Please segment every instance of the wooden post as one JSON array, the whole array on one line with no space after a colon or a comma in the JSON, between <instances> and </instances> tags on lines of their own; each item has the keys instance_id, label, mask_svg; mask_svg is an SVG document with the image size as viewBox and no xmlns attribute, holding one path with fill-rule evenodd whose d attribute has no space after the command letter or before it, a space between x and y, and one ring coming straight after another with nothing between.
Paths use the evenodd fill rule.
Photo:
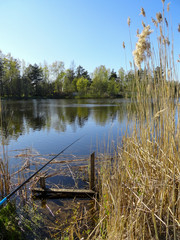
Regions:
<instances>
[{"instance_id":1,"label":"wooden post","mask_svg":"<svg viewBox=\"0 0 180 240\"><path fill-rule=\"evenodd\" d=\"M95 153L94 151L91 155L90 160L90 189L93 190L94 190L95 186Z\"/></svg>"},{"instance_id":2,"label":"wooden post","mask_svg":"<svg viewBox=\"0 0 180 240\"><path fill-rule=\"evenodd\" d=\"M46 188L45 183L45 177L40 177L40 186L43 190L44 189Z\"/></svg>"}]
</instances>

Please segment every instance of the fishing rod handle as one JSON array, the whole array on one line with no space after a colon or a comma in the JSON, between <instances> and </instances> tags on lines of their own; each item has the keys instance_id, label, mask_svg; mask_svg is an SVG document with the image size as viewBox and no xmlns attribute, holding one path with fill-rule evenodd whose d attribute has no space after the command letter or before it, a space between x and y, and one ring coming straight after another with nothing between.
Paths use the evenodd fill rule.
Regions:
<instances>
[{"instance_id":1,"label":"fishing rod handle","mask_svg":"<svg viewBox=\"0 0 180 240\"><path fill-rule=\"evenodd\" d=\"M0 206L5 202L7 201L7 197L3 198L0 202Z\"/></svg>"}]
</instances>

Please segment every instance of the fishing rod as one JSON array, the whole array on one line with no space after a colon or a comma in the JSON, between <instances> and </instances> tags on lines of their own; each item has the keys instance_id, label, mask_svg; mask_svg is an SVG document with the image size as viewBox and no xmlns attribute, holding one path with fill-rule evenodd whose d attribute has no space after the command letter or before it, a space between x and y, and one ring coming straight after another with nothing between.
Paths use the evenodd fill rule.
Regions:
<instances>
[{"instance_id":1,"label":"fishing rod","mask_svg":"<svg viewBox=\"0 0 180 240\"><path fill-rule=\"evenodd\" d=\"M51 162L66 150L69 148L83 137L80 137L70 144L65 148L62 150L55 156L51 159L38 170L33 174L26 180L13 191L0 201L0 206L5 202L13 195L23 186L30 180L38 173L44 168Z\"/></svg>"}]
</instances>

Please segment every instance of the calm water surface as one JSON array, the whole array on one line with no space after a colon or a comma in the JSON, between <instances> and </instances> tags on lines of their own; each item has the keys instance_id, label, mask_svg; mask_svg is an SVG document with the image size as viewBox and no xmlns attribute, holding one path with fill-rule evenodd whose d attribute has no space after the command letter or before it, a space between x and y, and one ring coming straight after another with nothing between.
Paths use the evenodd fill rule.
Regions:
<instances>
[{"instance_id":1,"label":"calm water surface","mask_svg":"<svg viewBox=\"0 0 180 240\"><path fill-rule=\"evenodd\" d=\"M3 134L4 143L8 146L8 151L29 148L34 148L41 154L57 153L79 137L84 136L83 138L69 149L67 153L72 153L76 155L87 155L97 150L97 146L100 146L109 139L116 141L118 139L125 133L127 122L127 107L130 101L123 99L73 100L59 100L52 99L54 100L30 100L22 101L2 100L2 118L1 139Z\"/></svg>"},{"instance_id":2,"label":"calm water surface","mask_svg":"<svg viewBox=\"0 0 180 240\"><path fill-rule=\"evenodd\" d=\"M0 132L1 142L5 144L5 150L8 154L8 170L11 175L11 189L14 190L17 186L18 179L22 177L22 181L31 176L35 169L39 168L43 162L37 162L40 160L35 157L29 165L23 168L28 161L26 156L19 156L18 153L24 153L23 149L28 148L33 148L39 152L40 158L44 155L52 154L56 154L79 137L83 136L83 138L66 151L68 161L70 154L75 155L75 160L79 157L83 157L88 155L97 150L104 152L103 145L108 142L116 144L117 138L119 141L125 133L127 124L127 112L129 116L128 108L131 103L127 100L121 99L105 100L107 99L95 100L34 100L20 101L2 100ZM51 164L44 170L49 176L46 175L46 187L69 187L88 188L88 169L87 167L88 161L82 162L71 162L70 168L67 163L59 164ZM56 201L50 199L46 201L52 210L57 206L63 206L64 202L58 199ZM43 217L48 219L52 216L47 208ZM1 143L0 148L0 154L3 154L3 148ZM85 166L80 174L80 167ZM49 159L53 156L44 156ZM38 202L40 208L42 202ZM23 171L19 173L19 169Z\"/></svg>"}]
</instances>

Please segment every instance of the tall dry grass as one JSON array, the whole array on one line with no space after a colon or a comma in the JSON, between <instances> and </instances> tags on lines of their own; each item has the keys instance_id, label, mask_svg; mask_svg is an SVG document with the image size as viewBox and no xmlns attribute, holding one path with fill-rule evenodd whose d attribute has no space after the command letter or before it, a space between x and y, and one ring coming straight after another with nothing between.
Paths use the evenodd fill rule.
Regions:
<instances>
[{"instance_id":1,"label":"tall dry grass","mask_svg":"<svg viewBox=\"0 0 180 240\"><path fill-rule=\"evenodd\" d=\"M180 239L180 140L180 106L178 102L179 91L175 72L173 46L173 39L170 44L169 35L169 28L167 20L165 17L165 1L162 1L162 13L157 13L156 18L152 20L156 29L158 49L155 51L150 41L151 30L149 25L143 24L143 30L138 36L134 57L135 78L134 85L136 94L132 98L132 102L134 102L136 107L136 113L134 116L135 125L133 130L129 136L125 136L114 154L114 161L103 165L101 170L100 179L100 200L99 204L100 208L99 219L92 233L90 234L89 239L157 239ZM146 15L144 8L142 15ZM142 67L144 71L139 71ZM156 70L158 65L159 71Z\"/></svg>"},{"instance_id":2,"label":"tall dry grass","mask_svg":"<svg viewBox=\"0 0 180 240\"><path fill-rule=\"evenodd\" d=\"M10 186L10 181L9 166L8 155L3 145L2 148L2 157L0 157L0 196L3 197L8 194L9 194Z\"/></svg>"},{"instance_id":3,"label":"tall dry grass","mask_svg":"<svg viewBox=\"0 0 180 240\"><path fill-rule=\"evenodd\" d=\"M4 142L3 139L3 133L1 137L0 158L0 196L2 197L7 194L9 193L10 187L10 182L9 167L8 154L5 148ZM2 113L1 96L0 98L0 128L2 132Z\"/></svg>"}]
</instances>

